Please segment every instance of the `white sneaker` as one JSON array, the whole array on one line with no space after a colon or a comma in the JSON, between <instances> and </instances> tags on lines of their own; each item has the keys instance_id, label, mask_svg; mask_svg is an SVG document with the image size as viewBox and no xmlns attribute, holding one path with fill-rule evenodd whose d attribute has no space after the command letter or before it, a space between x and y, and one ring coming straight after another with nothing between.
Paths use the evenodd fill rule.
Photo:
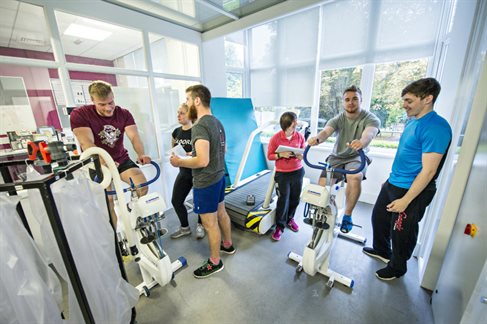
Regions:
<instances>
[{"instance_id":1,"label":"white sneaker","mask_svg":"<svg viewBox=\"0 0 487 324\"><path fill-rule=\"evenodd\" d=\"M184 236L192 234L191 233L191 231L189 227L186 228L180 227L177 231L171 234L170 237L173 239L179 238Z\"/></svg>"},{"instance_id":2,"label":"white sneaker","mask_svg":"<svg viewBox=\"0 0 487 324\"><path fill-rule=\"evenodd\" d=\"M197 239L201 239L205 237L205 230L203 226L203 225L198 223L196 227L196 237Z\"/></svg>"}]
</instances>

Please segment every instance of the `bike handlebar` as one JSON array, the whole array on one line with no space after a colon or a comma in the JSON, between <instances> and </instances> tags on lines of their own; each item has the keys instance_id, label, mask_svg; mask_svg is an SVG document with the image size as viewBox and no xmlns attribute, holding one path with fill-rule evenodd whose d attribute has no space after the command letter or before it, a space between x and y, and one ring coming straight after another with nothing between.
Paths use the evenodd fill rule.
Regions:
<instances>
[{"instance_id":1,"label":"bike handlebar","mask_svg":"<svg viewBox=\"0 0 487 324\"><path fill-rule=\"evenodd\" d=\"M149 185L156 181L159 178L160 174L160 168L158 164L156 162L152 161L150 163L154 166L156 170L156 174L154 178L144 183L142 183L136 186L133 185L132 180L131 183L131 187L127 188L126 187L123 191L124 193L132 189L137 189L148 186ZM116 195L116 191L107 191L107 194L110 195Z\"/></svg>"},{"instance_id":2,"label":"bike handlebar","mask_svg":"<svg viewBox=\"0 0 487 324\"><path fill-rule=\"evenodd\" d=\"M365 154L361 148L357 151L359 155L361 160L361 164L359 168L354 170L347 170L339 168L330 168L330 165L326 163L317 162L321 165L316 165L309 162L307 158L308 151L310 150L311 146L308 145L305 149L303 155L303 159L306 165L312 168L316 169L325 170L329 168L334 172L337 172L345 174L356 174L360 172L364 169L366 163L366 159Z\"/></svg>"}]
</instances>

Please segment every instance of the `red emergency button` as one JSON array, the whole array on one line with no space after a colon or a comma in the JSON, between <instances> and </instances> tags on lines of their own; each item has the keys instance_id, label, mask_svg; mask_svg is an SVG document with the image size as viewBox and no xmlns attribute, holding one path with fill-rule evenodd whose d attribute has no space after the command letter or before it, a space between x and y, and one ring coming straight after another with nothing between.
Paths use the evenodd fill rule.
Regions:
<instances>
[{"instance_id":1,"label":"red emergency button","mask_svg":"<svg viewBox=\"0 0 487 324\"><path fill-rule=\"evenodd\" d=\"M469 235L473 238L476 235L477 231L477 227L476 225L472 223L473 224L467 224L464 231L464 234Z\"/></svg>"}]
</instances>

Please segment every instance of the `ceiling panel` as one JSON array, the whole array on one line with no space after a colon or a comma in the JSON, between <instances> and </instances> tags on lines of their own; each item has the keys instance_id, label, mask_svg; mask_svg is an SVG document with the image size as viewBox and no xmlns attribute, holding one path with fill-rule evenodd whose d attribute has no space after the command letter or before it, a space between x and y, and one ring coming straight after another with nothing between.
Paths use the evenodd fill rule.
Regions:
<instances>
[{"instance_id":1,"label":"ceiling panel","mask_svg":"<svg viewBox=\"0 0 487 324\"><path fill-rule=\"evenodd\" d=\"M175 23L179 25L199 31L204 32L239 19L287 0L103 0L103 1L118 5L129 9L144 13L163 20Z\"/></svg>"},{"instance_id":2,"label":"ceiling panel","mask_svg":"<svg viewBox=\"0 0 487 324\"><path fill-rule=\"evenodd\" d=\"M112 3L156 17L162 20L169 21L185 27L203 32L233 21L286 0L98 0ZM62 12L56 10L56 18L64 51L68 55L91 57L108 60L113 60L131 52L136 49L142 47L142 37L141 32L127 28L90 19ZM24 49L45 52L52 52L50 41L50 33L47 27L42 7L13 0L0 0L0 46L9 48ZM65 35L65 31L72 23L111 32L110 36L104 40L97 41L81 37Z\"/></svg>"}]
</instances>

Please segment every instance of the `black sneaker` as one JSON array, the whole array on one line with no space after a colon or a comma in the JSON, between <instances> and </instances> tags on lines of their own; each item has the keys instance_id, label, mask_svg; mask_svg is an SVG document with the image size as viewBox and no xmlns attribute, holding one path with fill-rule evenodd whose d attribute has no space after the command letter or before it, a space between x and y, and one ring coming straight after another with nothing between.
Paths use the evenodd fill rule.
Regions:
<instances>
[{"instance_id":1,"label":"black sneaker","mask_svg":"<svg viewBox=\"0 0 487 324\"><path fill-rule=\"evenodd\" d=\"M215 265L208 259L209 260L205 261L203 265L195 270L193 274L195 278L205 278L224 269L224 266L222 261L220 260L219 264Z\"/></svg>"},{"instance_id":2,"label":"black sneaker","mask_svg":"<svg viewBox=\"0 0 487 324\"><path fill-rule=\"evenodd\" d=\"M222 252L228 254L233 254L237 251L236 250L232 244L231 246L227 248L226 249L222 243L220 246L220 252Z\"/></svg>"},{"instance_id":3,"label":"black sneaker","mask_svg":"<svg viewBox=\"0 0 487 324\"><path fill-rule=\"evenodd\" d=\"M364 247L363 249L363 253L370 256L382 261L385 263L387 263L390 261L389 257L388 257L381 255L375 250L371 247Z\"/></svg>"},{"instance_id":4,"label":"black sneaker","mask_svg":"<svg viewBox=\"0 0 487 324\"><path fill-rule=\"evenodd\" d=\"M397 271L396 271L388 266L386 266L386 267L375 272L378 279L382 280L389 281L393 280L402 276L404 274L398 274Z\"/></svg>"}]
</instances>

